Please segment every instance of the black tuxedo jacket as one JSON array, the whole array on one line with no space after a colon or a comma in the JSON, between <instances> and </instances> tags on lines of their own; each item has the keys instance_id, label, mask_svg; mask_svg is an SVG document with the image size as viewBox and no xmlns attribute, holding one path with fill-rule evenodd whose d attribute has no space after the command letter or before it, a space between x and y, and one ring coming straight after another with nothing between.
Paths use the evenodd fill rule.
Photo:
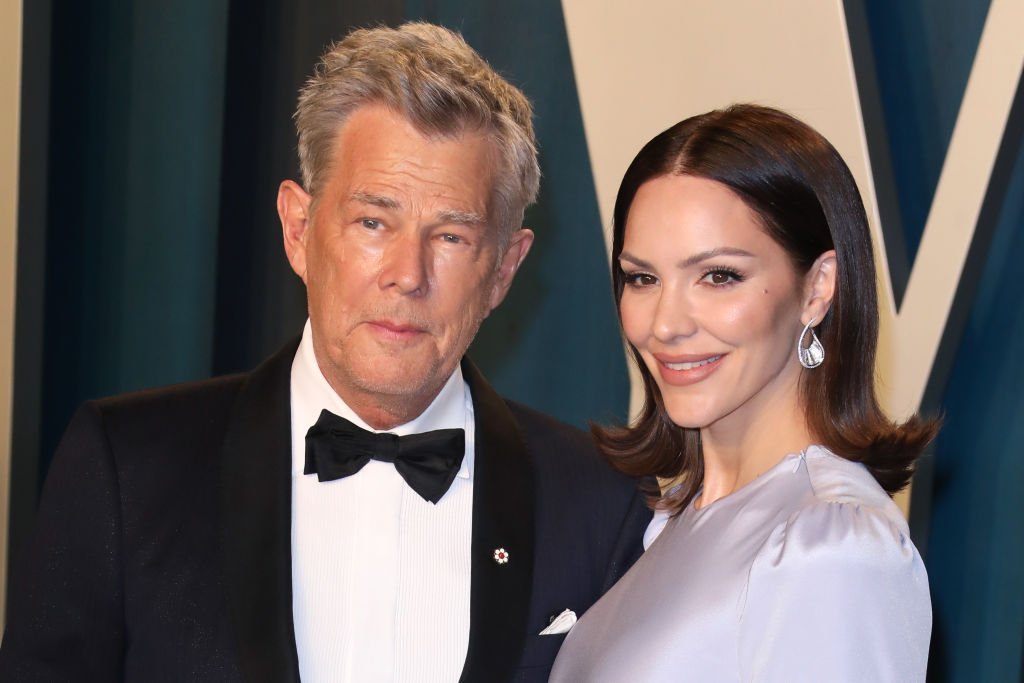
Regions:
<instances>
[{"instance_id":1,"label":"black tuxedo jacket","mask_svg":"<svg viewBox=\"0 0 1024 683\"><path fill-rule=\"evenodd\" d=\"M34 534L11 577L7 628L0 652L0 681L297 681L299 677L292 616L291 515L290 368L296 345L292 344L250 373L86 403L73 419L56 454L45 487ZM468 360L462 367L474 401L477 434L472 529L471 628L463 681L545 681L562 637L538 635L552 616L568 608L581 615L628 567L641 551L641 535L650 517L634 481L615 473L596 455L584 433L498 396ZM509 550L510 562L498 565L492 555L499 546Z\"/></svg>"}]
</instances>

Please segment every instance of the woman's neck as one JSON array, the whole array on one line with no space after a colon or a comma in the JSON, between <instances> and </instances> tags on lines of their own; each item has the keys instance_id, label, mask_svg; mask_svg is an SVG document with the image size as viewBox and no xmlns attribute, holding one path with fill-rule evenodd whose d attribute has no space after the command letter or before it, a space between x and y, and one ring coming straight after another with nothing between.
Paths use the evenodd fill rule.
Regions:
<instances>
[{"instance_id":1,"label":"woman's neck","mask_svg":"<svg viewBox=\"0 0 1024 683\"><path fill-rule=\"evenodd\" d=\"M741 415L731 422L727 418L701 431L704 472L703 488L696 504L698 508L707 505L740 489L777 464L788 454L800 452L815 441L807 426L804 412L795 399L791 401L779 401L766 410L760 411L756 419L743 421Z\"/></svg>"}]
</instances>

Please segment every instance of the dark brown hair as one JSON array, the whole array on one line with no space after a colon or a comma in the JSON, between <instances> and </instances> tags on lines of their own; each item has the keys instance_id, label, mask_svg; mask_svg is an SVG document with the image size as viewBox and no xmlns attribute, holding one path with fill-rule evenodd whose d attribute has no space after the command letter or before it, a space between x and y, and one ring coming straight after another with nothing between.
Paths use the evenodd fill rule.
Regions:
<instances>
[{"instance_id":1,"label":"dark brown hair","mask_svg":"<svg viewBox=\"0 0 1024 683\"><path fill-rule=\"evenodd\" d=\"M807 273L817 258L832 248L836 253L837 282L832 306L816 329L827 354L821 367L803 371L799 390L812 437L841 457L863 464L890 495L905 486L913 471L913 463L938 430L938 421L916 417L896 425L883 414L874 391L875 363L879 323L872 247L866 214L851 172L831 144L812 128L784 112L765 107L743 104L689 118L661 133L644 146L627 169L616 197L611 258L615 301L620 304L625 276L618 262L623 246L627 216L637 191L645 182L667 175L688 175L717 181L729 187L758 216L766 233L786 251L799 275ZM598 446L617 468L635 476L682 477L682 485L659 501L659 506L676 513L693 498L704 477L699 430L678 427L667 415L659 389L635 347L629 346L644 382L645 402L638 420L630 427L591 427Z\"/></svg>"}]
</instances>

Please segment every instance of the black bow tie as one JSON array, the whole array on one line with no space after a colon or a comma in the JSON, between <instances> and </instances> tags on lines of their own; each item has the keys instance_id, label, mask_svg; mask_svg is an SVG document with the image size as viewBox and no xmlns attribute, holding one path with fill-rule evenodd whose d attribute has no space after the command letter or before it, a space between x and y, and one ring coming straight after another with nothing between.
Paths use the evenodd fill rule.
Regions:
<instances>
[{"instance_id":1,"label":"black bow tie","mask_svg":"<svg viewBox=\"0 0 1024 683\"><path fill-rule=\"evenodd\" d=\"M465 450L464 429L445 429L403 436L387 433L370 432L326 410L322 410L318 421L307 432L304 474L316 473L321 482L347 477L361 470L370 459L394 463L397 472L422 498L436 504L448 489L459 471Z\"/></svg>"}]
</instances>

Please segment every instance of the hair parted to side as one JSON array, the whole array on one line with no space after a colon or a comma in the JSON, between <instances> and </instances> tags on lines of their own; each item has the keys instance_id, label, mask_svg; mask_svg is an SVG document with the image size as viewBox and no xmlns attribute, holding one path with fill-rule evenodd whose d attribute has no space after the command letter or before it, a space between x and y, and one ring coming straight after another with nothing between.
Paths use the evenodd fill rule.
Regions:
<instances>
[{"instance_id":1,"label":"hair parted to side","mask_svg":"<svg viewBox=\"0 0 1024 683\"><path fill-rule=\"evenodd\" d=\"M469 132L481 132L492 138L498 162L493 190L496 216L504 236L522 225L523 212L536 198L540 177L530 103L522 92L502 78L455 32L429 23L413 22L395 28L381 27L355 30L329 48L300 92L295 118L298 135L298 153L305 191L316 197L334 155L334 145L340 128L354 111L367 104L382 104L403 115L422 135L450 137Z\"/></svg>"},{"instance_id":2,"label":"hair parted to side","mask_svg":"<svg viewBox=\"0 0 1024 683\"><path fill-rule=\"evenodd\" d=\"M807 125L778 109L742 104L686 119L653 138L640 151L627 169L618 191L613 216L612 272L616 306L621 302L625 276L618 262L623 247L627 216L636 193L645 182L667 175L688 175L718 181L731 189L759 218L765 232L787 252L797 273L804 276L821 253L835 249L837 281L831 308L816 329L827 354L821 367L801 372L800 397L812 436L839 456L864 464L890 495L907 485L914 462L938 430L938 421L913 417L901 425L888 419L879 406L874 386L879 323L873 252L865 210L849 168L829 141ZM682 485L658 501L658 506L677 513L696 495L704 476L699 430L678 427L669 418L657 385L635 347L629 346L644 383L645 405L632 427L591 427L600 449L618 469L636 476L682 477Z\"/></svg>"}]
</instances>

